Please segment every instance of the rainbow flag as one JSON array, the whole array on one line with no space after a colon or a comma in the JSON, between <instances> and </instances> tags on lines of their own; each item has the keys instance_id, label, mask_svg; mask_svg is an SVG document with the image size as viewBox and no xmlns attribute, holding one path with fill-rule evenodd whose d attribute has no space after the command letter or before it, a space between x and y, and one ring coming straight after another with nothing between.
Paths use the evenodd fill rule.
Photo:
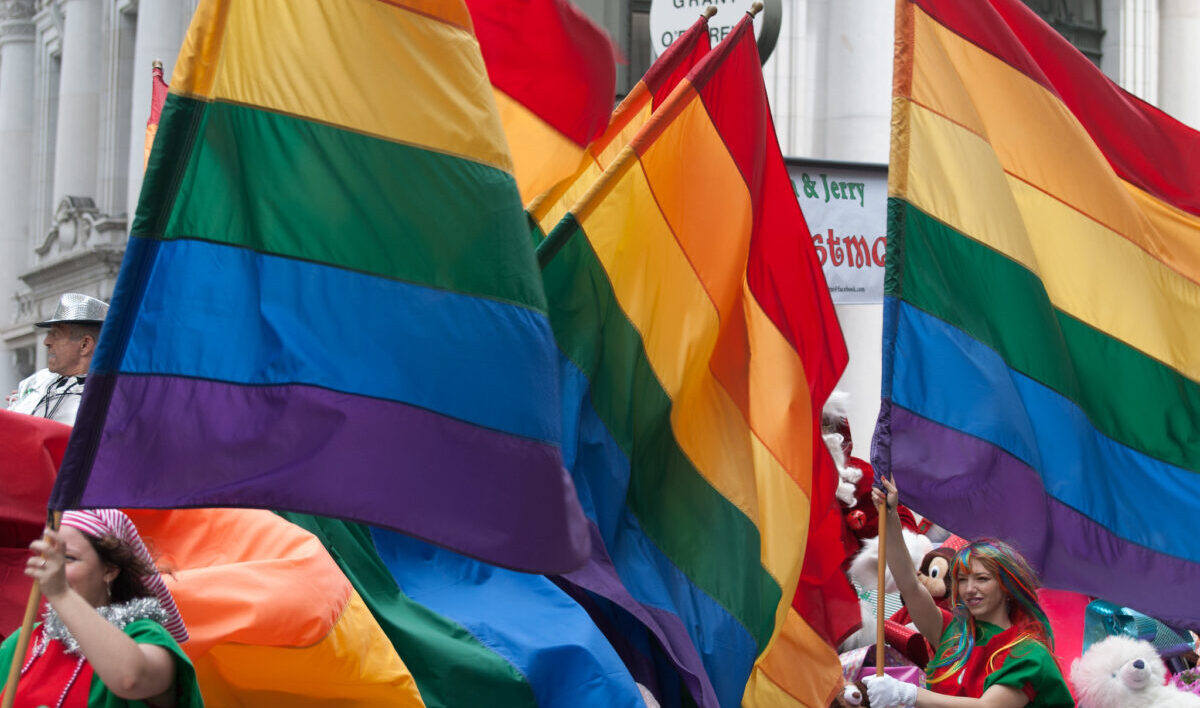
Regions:
<instances>
[{"instance_id":1,"label":"rainbow flag","mask_svg":"<svg viewBox=\"0 0 1200 708\"><path fill-rule=\"evenodd\" d=\"M1179 625L1200 628L1200 553L1194 523L1200 509L1200 274L1200 134L1123 91L1018 0L919 0L898 2L884 337L884 397L875 450L876 470L894 473L904 501L962 536L994 535L1011 539L1040 568L1047 585L1105 598Z\"/></svg>"},{"instance_id":2,"label":"rainbow flag","mask_svg":"<svg viewBox=\"0 0 1200 708\"><path fill-rule=\"evenodd\" d=\"M702 16L660 56L615 109L603 133L586 146L571 176L527 202L526 211L537 226L535 234L538 240L545 236L600 177L620 151L628 144L675 87L710 50L710 38L708 30L708 14Z\"/></svg>"},{"instance_id":3,"label":"rainbow flag","mask_svg":"<svg viewBox=\"0 0 1200 708\"><path fill-rule=\"evenodd\" d=\"M557 341L563 352L564 453L593 529L592 562L564 579L639 618L675 659L690 697L700 706L779 705L825 706L843 681L836 653L790 608L804 558L814 459L826 453L818 435L820 409L848 358L831 302L775 138L749 17L687 75L587 194L539 245L539 256L555 254L543 271Z\"/></svg>"},{"instance_id":4,"label":"rainbow flag","mask_svg":"<svg viewBox=\"0 0 1200 708\"><path fill-rule=\"evenodd\" d=\"M586 146L603 131L612 107L616 81L615 60L617 52L607 34L567 0L466 0L499 110L500 119L512 154L513 172L524 203L570 175Z\"/></svg>"},{"instance_id":5,"label":"rainbow flag","mask_svg":"<svg viewBox=\"0 0 1200 708\"><path fill-rule=\"evenodd\" d=\"M190 510L126 510L158 555L157 562L171 572L163 574L191 635L182 647L194 664L206 706L424 706L415 681L370 610L322 544L312 534L267 511L239 509L198 509Z\"/></svg>"},{"instance_id":6,"label":"rainbow flag","mask_svg":"<svg viewBox=\"0 0 1200 708\"><path fill-rule=\"evenodd\" d=\"M333 519L288 513L283 516L315 534L327 547L372 612L411 671L428 708L481 705L503 708L572 708L583 705L634 706L643 704L629 671L584 610L546 577L500 569L392 532Z\"/></svg>"},{"instance_id":7,"label":"rainbow flag","mask_svg":"<svg viewBox=\"0 0 1200 708\"><path fill-rule=\"evenodd\" d=\"M52 501L53 508L243 506L320 513L396 529L503 566L545 572L569 572L588 555L587 526L562 460L556 355L543 292L499 119L466 7L456 2L208 0L197 9L176 66L124 261L75 431Z\"/></svg>"}]
</instances>

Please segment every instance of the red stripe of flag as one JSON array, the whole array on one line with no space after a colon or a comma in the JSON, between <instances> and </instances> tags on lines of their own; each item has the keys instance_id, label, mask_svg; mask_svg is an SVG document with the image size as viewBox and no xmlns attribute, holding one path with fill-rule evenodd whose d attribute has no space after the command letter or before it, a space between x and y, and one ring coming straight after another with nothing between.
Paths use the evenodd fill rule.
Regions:
<instances>
[{"instance_id":1,"label":"red stripe of flag","mask_svg":"<svg viewBox=\"0 0 1200 708\"><path fill-rule=\"evenodd\" d=\"M1079 120L1122 178L1164 201L1193 214L1200 214L1200 144L1196 131L1118 87L1073 46L1018 0L913 0L915 4L948 29L990 53L1055 93ZM1178 145L1195 144L1196 150L1180 151Z\"/></svg>"},{"instance_id":2,"label":"red stripe of flag","mask_svg":"<svg viewBox=\"0 0 1200 708\"><path fill-rule=\"evenodd\" d=\"M581 147L586 146L605 129L612 109L615 93L615 48L606 33L566 0L467 0L491 83Z\"/></svg>"}]
</instances>

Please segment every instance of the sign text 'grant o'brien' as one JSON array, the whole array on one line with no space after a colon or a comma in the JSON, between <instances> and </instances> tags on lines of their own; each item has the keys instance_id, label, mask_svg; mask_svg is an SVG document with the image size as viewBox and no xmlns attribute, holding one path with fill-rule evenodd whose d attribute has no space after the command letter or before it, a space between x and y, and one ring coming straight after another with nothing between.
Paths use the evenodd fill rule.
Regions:
<instances>
[{"instance_id":1,"label":"sign text 'grant o'brien'","mask_svg":"<svg viewBox=\"0 0 1200 708\"><path fill-rule=\"evenodd\" d=\"M649 25L653 57L659 56L691 27L708 7L715 7L717 12L708 22L711 45L715 46L728 35L751 7L756 0L652 0L649 12ZM782 11L780 0L761 0L765 8L754 18L754 29L759 48L761 62L765 62L773 49L778 38Z\"/></svg>"},{"instance_id":2,"label":"sign text 'grant o'brien'","mask_svg":"<svg viewBox=\"0 0 1200 708\"><path fill-rule=\"evenodd\" d=\"M883 298L883 278L886 254L886 187L887 175L885 166L803 161L790 159L787 166L794 190L808 225L813 244L835 304L866 304L881 303Z\"/></svg>"}]
</instances>

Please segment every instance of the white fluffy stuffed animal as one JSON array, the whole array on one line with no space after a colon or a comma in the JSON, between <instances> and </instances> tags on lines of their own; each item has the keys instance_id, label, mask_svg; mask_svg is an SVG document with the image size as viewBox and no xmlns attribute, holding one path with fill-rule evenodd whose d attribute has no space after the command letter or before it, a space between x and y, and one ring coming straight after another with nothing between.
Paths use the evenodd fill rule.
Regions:
<instances>
[{"instance_id":1,"label":"white fluffy stuffed animal","mask_svg":"<svg viewBox=\"0 0 1200 708\"><path fill-rule=\"evenodd\" d=\"M864 589L873 590L877 589L877 578L879 558L878 551L878 537L864 540L862 547L849 566L848 575ZM933 547L932 541L926 535L914 533L904 528L902 534L907 549L915 567L920 567L922 559ZM898 592L889 568L886 572L886 590L889 594Z\"/></svg>"},{"instance_id":2,"label":"white fluffy stuffed animal","mask_svg":"<svg viewBox=\"0 0 1200 708\"><path fill-rule=\"evenodd\" d=\"M866 539L848 569L848 576L865 590L876 591L878 583L878 537ZM863 624L862 628L843 641L838 650L842 652L873 645L876 639L876 609L865 601L860 601L860 610ZM913 560L915 566L919 567L926 553L932 549L932 541L926 536L903 529L902 534L908 551ZM897 590L890 570L886 570L886 592L895 594Z\"/></svg>"},{"instance_id":3,"label":"white fluffy stuffed animal","mask_svg":"<svg viewBox=\"0 0 1200 708\"><path fill-rule=\"evenodd\" d=\"M1073 664L1071 678L1079 708L1200 708L1200 696L1180 691L1173 686L1165 685L1165 666L1151 643L1118 636L1111 636L1094 644Z\"/></svg>"}]
</instances>

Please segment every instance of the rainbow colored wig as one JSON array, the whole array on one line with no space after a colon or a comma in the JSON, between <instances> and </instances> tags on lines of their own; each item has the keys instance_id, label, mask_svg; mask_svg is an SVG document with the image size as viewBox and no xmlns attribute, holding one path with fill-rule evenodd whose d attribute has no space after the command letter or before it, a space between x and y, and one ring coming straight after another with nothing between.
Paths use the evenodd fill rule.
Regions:
<instances>
[{"instance_id":1,"label":"rainbow colored wig","mask_svg":"<svg viewBox=\"0 0 1200 708\"><path fill-rule=\"evenodd\" d=\"M957 673L967 664L974 649L977 632L976 621L959 597L958 577L968 574L972 561L978 561L998 579L1008 602L1009 617L1019 633L1012 641L996 649L989 658L988 672L992 670L991 664L996 655L1026 640L1039 641L1053 653L1054 641L1051 626L1037 599L1037 593L1040 583L1035 572L1023 556L1008 544L997 539L985 538L969 544L957 553L950 566L951 596L954 603L954 619L951 626L958 628L957 645L952 653L942 658L931 661L928 667L928 683L935 684ZM944 668L937 677L938 670Z\"/></svg>"}]
</instances>

